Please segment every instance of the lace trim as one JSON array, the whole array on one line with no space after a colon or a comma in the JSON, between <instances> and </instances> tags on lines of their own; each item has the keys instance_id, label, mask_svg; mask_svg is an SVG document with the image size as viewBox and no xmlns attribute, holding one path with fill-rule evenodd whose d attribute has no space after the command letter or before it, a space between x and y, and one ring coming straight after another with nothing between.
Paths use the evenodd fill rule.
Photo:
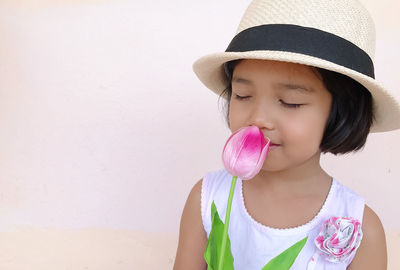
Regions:
<instances>
[{"instance_id":1,"label":"lace trim","mask_svg":"<svg viewBox=\"0 0 400 270\"><path fill-rule=\"evenodd\" d=\"M206 201L205 197L206 195L205 193L208 187L207 183L208 183L207 175L208 174L204 175L202 180L201 195L201 203L200 201L201 207L201 217L204 230L206 228L205 223L205 212L207 207L206 205Z\"/></svg>"},{"instance_id":2,"label":"lace trim","mask_svg":"<svg viewBox=\"0 0 400 270\"><path fill-rule=\"evenodd\" d=\"M278 235L289 235L302 233L307 232L314 228L318 223L323 216L324 212L326 212L329 204L332 199L333 195L337 188L337 182L333 177L332 180L331 187L323 205L317 214L308 222L304 224L295 227L285 228L276 228L267 226L262 224L257 221L249 214L247 210L244 202L243 191L242 179L238 179L238 183L237 192L239 193L237 197L239 201L238 202L247 221L257 229L263 232L270 233Z\"/></svg>"}]
</instances>

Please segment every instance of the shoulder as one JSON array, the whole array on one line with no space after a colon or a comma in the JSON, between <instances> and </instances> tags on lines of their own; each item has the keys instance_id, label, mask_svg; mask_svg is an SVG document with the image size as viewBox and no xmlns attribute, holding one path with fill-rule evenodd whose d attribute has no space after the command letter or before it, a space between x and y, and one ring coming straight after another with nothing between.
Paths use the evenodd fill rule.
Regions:
<instances>
[{"instance_id":1,"label":"shoulder","mask_svg":"<svg viewBox=\"0 0 400 270\"><path fill-rule=\"evenodd\" d=\"M190 228L197 228L198 230L203 229L201 218L201 199L202 185L203 179L199 179L192 188L188 196L182 213L181 222L181 230L183 229L187 229L185 225L190 225Z\"/></svg>"},{"instance_id":2,"label":"shoulder","mask_svg":"<svg viewBox=\"0 0 400 270\"><path fill-rule=\"evenodd\" d=\"M180 224L180 228L178 246L173 270L188 269L205 269L206 265L203 255L207 241L207 236L202 224L200 207L202 183L203 179L200 179L192 188L188 196L183 210Z\"/></svg>"},{"instance_id":3,"label":"shoulder","mask_svg":"<svg viewBox=\"0 0 400 270\"><path fill-rule=\"evenodd\" d=\"M201 191L202 187L203 179L201 179L197 181L192 188L188 196L188 201L192 202L193 200L195 201L201 197Z\"/></svg>"},{"instance_id":4,"label":"shoulder","mask_svg":"<svg viewBox=\"0 0 400 270\"><path fill-rule=\"evenodd\" d=\"M362 225L363 237L360 245L353 260L347 269L352 270L359 270L361 269L366 270L387 269L387 255L385 234L383 226L378 216L369 206L365 205Z\"/></svg>"},{"instance_id":5,"label":"shoulder","mask_svg":"<svg viewBox=\"0 0 400 270\"><path fill-rule=\"evenodd\" d=\"M187 198L182 215L181 221L181 229L185 229L186 228L182 228L182 225L191 225L189 226L195 228L199 231L203 231L203 229L201 217L201 199L202 185L203 179L199 179L192 188Z\"/></svg>"}]
</instances>

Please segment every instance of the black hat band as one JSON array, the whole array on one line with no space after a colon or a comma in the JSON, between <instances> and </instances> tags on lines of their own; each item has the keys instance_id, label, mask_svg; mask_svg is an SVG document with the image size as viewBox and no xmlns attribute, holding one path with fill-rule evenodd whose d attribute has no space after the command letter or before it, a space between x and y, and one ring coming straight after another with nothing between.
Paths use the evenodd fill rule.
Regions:
<instances>
[{"instance_id":1,"label":"black hat band","mask_svg":"<svg viewBox=\"0 0 400 270\"><path fill-rule=\"evenodd\" d=\"M375 79L373 61L366 52L354 44L345 39L330 33L318 29L287 24L268 24L249 28L240 32L234 37L225 52L240 52L260 50L283 51L298 53L315 57L326 60L361 73Z\"/></svg>"}]
</instances>

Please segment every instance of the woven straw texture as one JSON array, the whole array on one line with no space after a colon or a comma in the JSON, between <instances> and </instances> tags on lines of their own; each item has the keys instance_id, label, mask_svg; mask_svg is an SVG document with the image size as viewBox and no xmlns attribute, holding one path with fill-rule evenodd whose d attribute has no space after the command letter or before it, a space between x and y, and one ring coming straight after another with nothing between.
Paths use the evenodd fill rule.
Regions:
<instances>
[{"instance_id":1,"label":"woven straw texture","mask_svg":"<svg viewBox=\"0 0 400 270\"><path fill-rule=\"evenodd\" d=\"M237 33L248 28L265 24L292 24L307 27L316 28L339 36L353 43L366 52L373 60L375 51L375 25L369 13L358 1L352 0L295 0L273 1L257 0L250 3L237 29Z\"/></svg>"}]
</instances>

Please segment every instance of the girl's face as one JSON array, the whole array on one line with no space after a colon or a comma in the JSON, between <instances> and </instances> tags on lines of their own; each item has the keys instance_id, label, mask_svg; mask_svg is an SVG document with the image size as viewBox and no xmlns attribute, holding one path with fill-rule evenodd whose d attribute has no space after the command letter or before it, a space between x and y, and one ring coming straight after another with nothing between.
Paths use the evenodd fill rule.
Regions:
<instances>
[{"instance_id":1,"label":"girl's face","mask_svg":"<svg viewBox=\"0 0 400 270\"><path fill-rule=\"evenodd\" d=\"M279 171L299 166L313 159L316 155L320 156L320 145L331 108L331 95L325 87L317 71L305 65L283 62L264 60L250 60L246 59L239 62L234 69L232 80L232 96L230 101L229 118L231 131L234 132L240 128L246 126L255 125L259 127L265 136L271 138L271 145L269 153L262 169L268 171Z\"/></svg>"}]
</instances>

